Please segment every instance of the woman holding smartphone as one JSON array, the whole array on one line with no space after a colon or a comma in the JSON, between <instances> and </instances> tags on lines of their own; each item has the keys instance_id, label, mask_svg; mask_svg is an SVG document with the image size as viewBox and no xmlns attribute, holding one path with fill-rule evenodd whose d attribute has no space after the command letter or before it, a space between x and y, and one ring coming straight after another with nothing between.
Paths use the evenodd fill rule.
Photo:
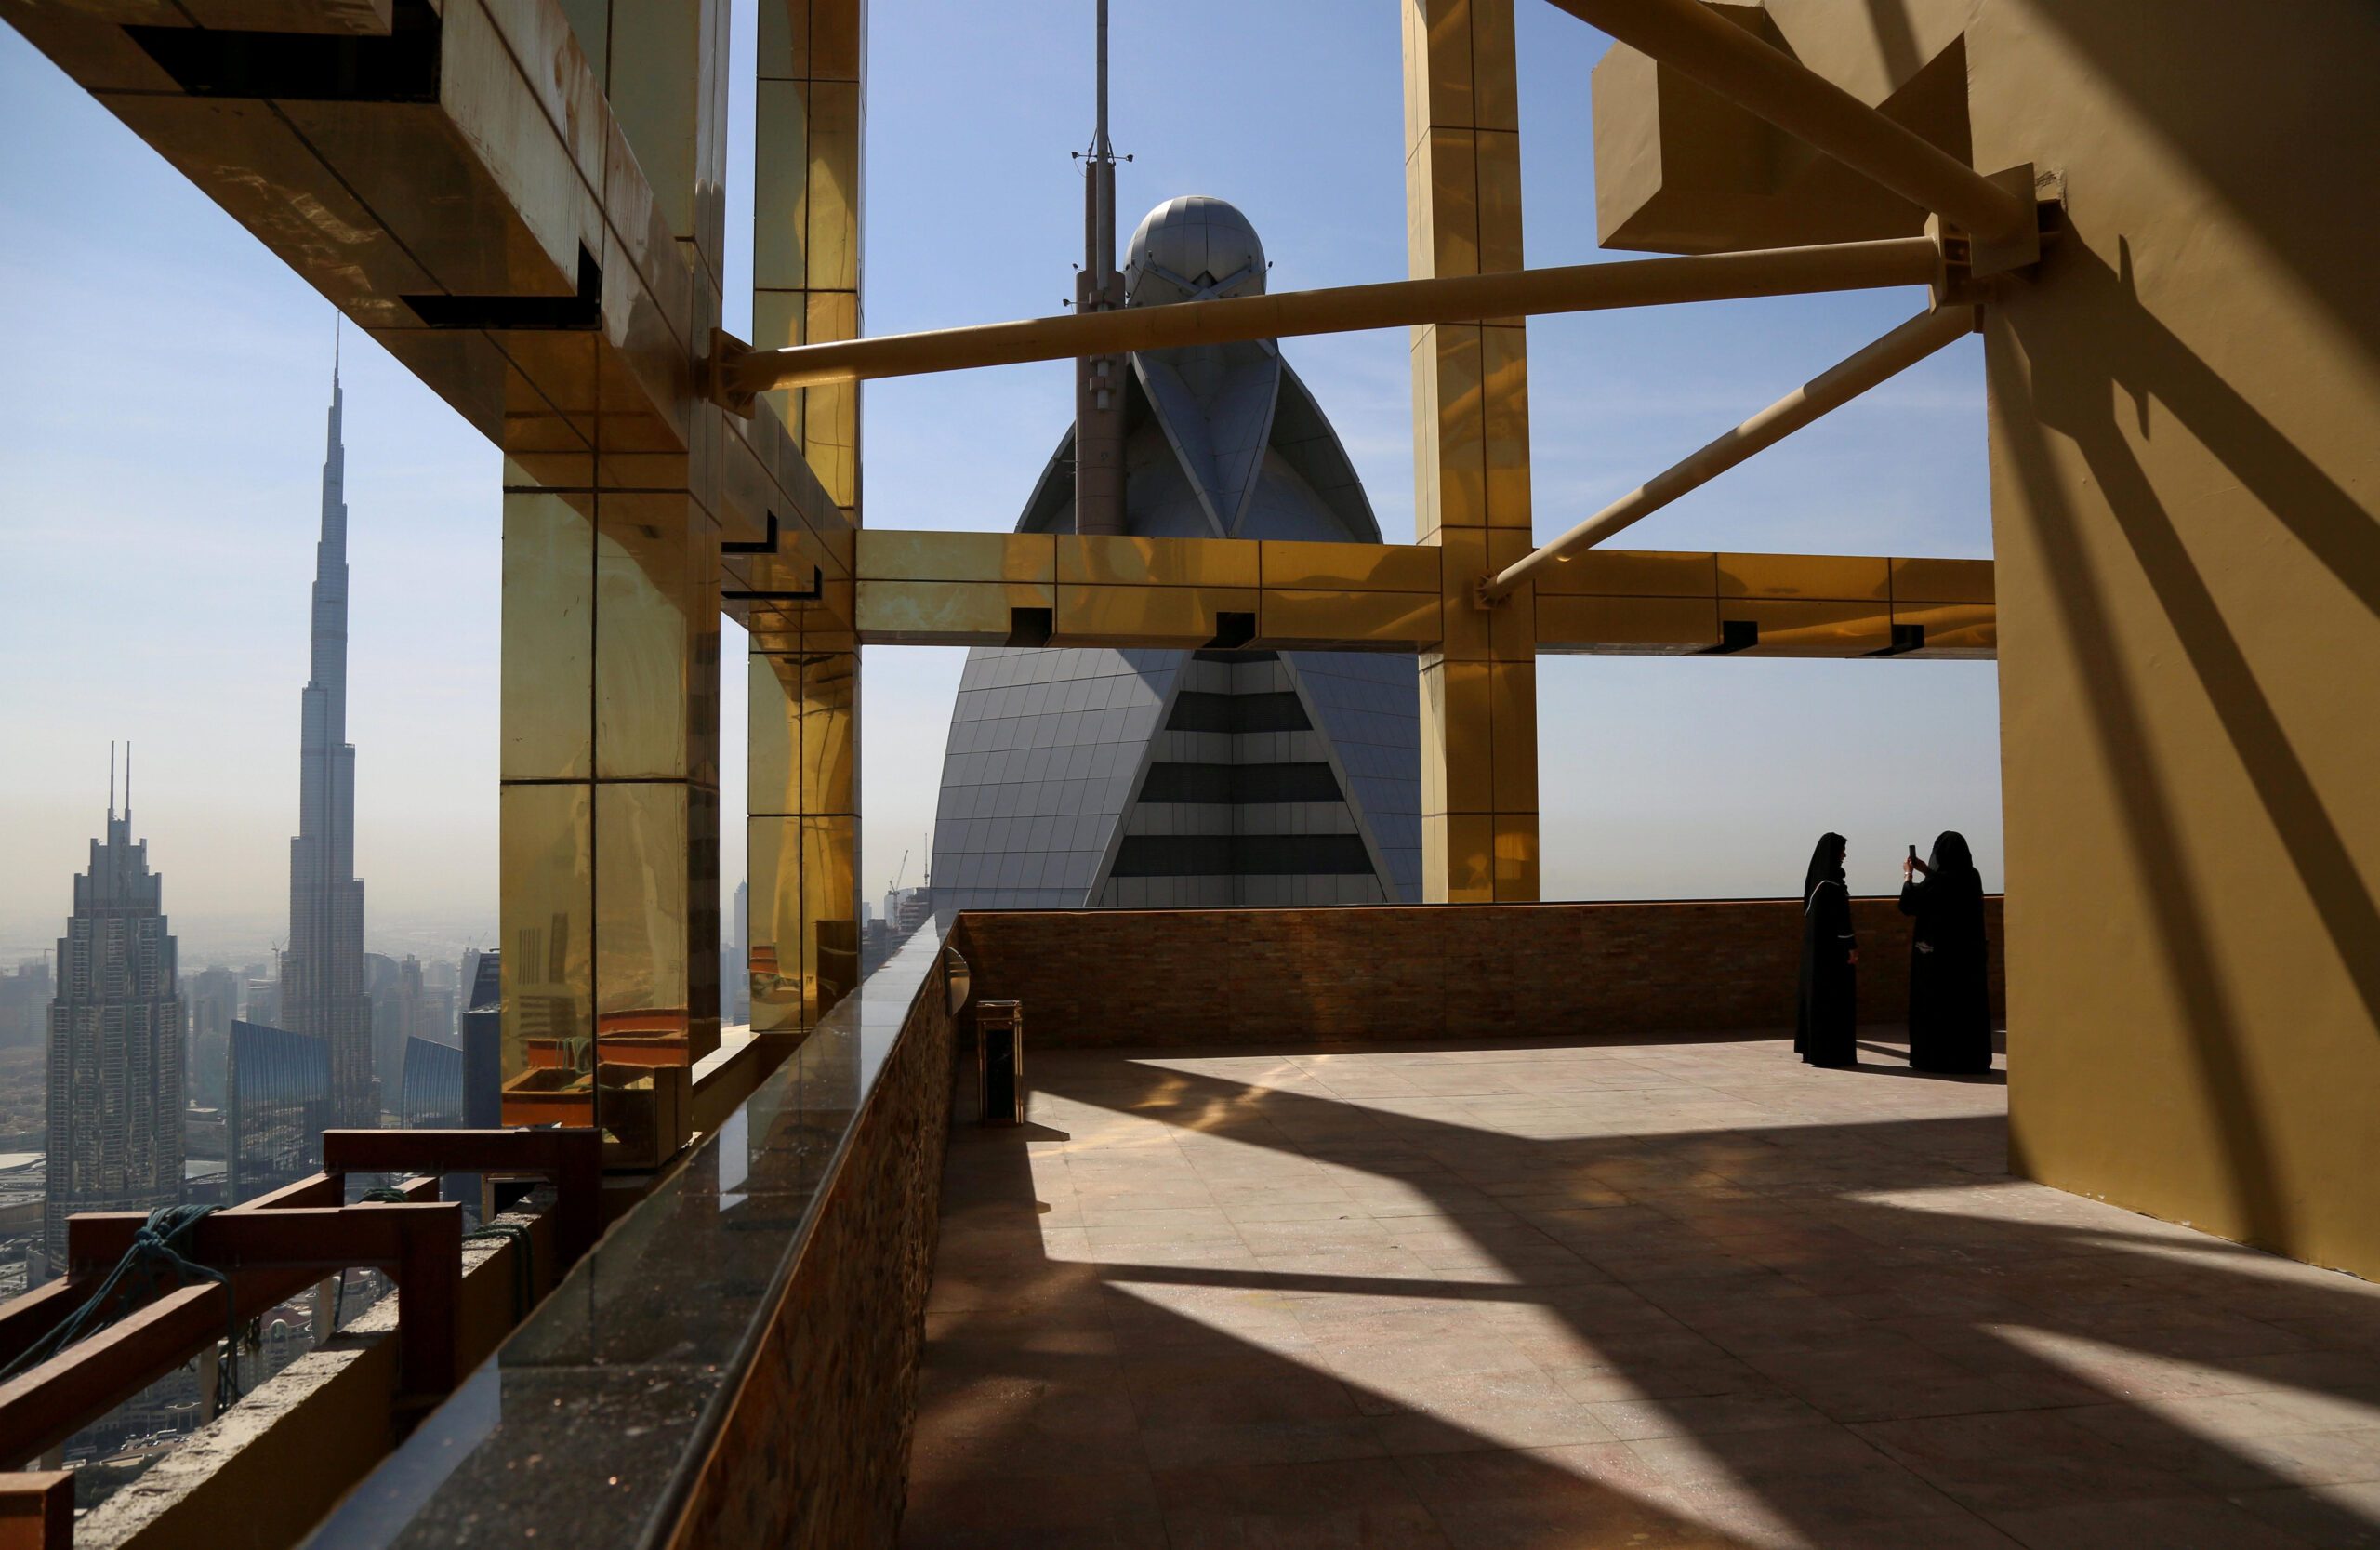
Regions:
<instances>
[{"instance_id":1,"label":"woman holding smartphone","mask_svg":"<svg viewBox=\"0 0 2380 1550\"><path fill-rule=\"evenodd\" d=\"M1899 901L1900 911L1913 918L1909 1010L1910 1060L1913 1068L1943 1073L1977 1074L1991 1069L1992 1053L1981 881L1963 835L1946 830L1935 842L1930 861L1917 860L1913 846L1904 864L1904 883Z\"/></svg>"}]
</instances>

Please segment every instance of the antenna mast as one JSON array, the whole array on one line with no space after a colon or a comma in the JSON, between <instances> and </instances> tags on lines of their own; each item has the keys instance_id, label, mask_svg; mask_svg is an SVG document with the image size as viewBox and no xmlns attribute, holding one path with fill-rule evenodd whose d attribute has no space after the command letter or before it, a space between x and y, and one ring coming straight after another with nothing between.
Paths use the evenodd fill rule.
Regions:
<instances>
[{"instance_id":1,"label":"antenna mast","mask_svg":"<svg viewBox=\"0 0 2380 1550\"><path fill-rule=\"evenodd\" d=\"M1122 358L1094 355L1078 361L1075 459L1076 529L1078 533L1117 535L1124 532L1123 414ZM1078 312L1105 311L1124 305L1123 289L1115 271L1115 168L1117 161L1108 133L1108 0L1096 0L1095 129L1090 151L1077 153L1085 163L1085 260L1077 284L1076 308Z\"/></svg>"}]
</instances>

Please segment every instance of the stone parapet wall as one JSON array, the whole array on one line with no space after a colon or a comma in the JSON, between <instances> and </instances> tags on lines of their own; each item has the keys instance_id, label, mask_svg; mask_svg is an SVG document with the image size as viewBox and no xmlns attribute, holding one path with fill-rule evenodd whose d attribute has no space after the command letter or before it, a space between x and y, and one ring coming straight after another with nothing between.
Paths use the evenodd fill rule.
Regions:
<instances>
[{"instance_id":1,"label":"stone parapet wall","mask_svg":"<svg viewBox=\"0 0 2380 1550\"><path fill-rule=\"evenodd\" d=\"M828 1550L894 1543L906 1489L907 1464L953 1089L954 1022L948 1011L944 968L938 965L923 981L891 1053L852 1124L813 1225L669 1543L678 1546L769 1545ZM834 1148L835 1134L815 1136L822 1152Z\"/></svg>"},{"instance_id":2,"label":"stone parapet wall","mask_svg":"<svg viewBox=\"0 0 2380 1550\"><path fill-rule=\"evenodd\" d=\"M972 966L976 994L1024 1001L1030 1047L1136 1044L1298 1045L1318 1041L1630 1036L1790 1028L1793 1021L1803 909L1789 899L1247 910L968 911L956 923L953 941ZM1862 1023L1891 1025L1906 1018L1910 922L1887 897L1856 899ZM1986 900L1994 1013L2004 1017L2001 896Z\"/></svg>"}]
</instances>

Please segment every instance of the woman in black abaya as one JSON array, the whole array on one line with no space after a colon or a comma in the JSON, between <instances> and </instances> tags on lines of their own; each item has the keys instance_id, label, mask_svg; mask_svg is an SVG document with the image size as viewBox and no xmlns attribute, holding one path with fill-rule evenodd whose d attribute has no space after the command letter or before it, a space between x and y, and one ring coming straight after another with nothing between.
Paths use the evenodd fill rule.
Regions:
<instances>
[{"instance_id":1,"label":"woman in black abaya","mask_svg":"<svg viewBox=\"0 0 2380 1550\"><path fill-rule=\"evenodd\" d=\"M1795 1049L1805 1063L1825 1066L1856 1066L1856 969L1858 954L1844 869L1848 841L1831 831L1821 837L1812 855L1804 884L1805 916Z\"/></svg>"},{"instance_id":2,"label":"woman in black abaya","mask_svg":"<svg viewBox=\"0 0 2380 1550\"><path fill-rule=\"evenodd\" d=\"M1954 830L1938 835L1929 861L1906 860L1899 908L1913 919L1909 1011L1910 1058L1912 1067L1935 1072L1971 1074L1991 1070L1992 1050L1988 989L1982 884L1964 839Z\"/></svg>"}]
</instances>

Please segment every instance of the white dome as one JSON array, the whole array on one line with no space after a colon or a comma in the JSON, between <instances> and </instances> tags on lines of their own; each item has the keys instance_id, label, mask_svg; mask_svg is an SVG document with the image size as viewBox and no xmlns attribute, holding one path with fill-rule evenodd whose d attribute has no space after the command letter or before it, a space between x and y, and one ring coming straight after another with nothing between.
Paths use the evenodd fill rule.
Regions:
<instances>
[{"instance_id":1,"label":"white dome","mask_svg":"<svg viewBox=\"0 0 2380 1550\"><path fill-rule=\"evenodd\" d=\"M1148 213L1130 241L1124 270L1128 301L1134 305L1164 304L1203 297L1253 296L1264 292L1265 262L1263 248L1250 220L1233 205L1209 196L1194 195L1171 199Z\"/></svg>"}]
</instances>

